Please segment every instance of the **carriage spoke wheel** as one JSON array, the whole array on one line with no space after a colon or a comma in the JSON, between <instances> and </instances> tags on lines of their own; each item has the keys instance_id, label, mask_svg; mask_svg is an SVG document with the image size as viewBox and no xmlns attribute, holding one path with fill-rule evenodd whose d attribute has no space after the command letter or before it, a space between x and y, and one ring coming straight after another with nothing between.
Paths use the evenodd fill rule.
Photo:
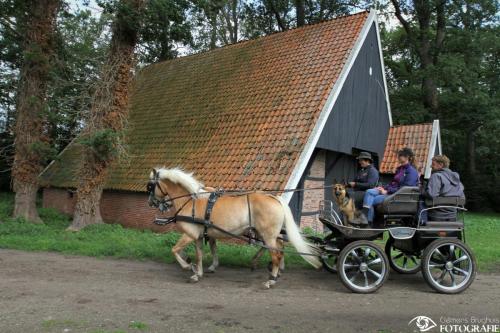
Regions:
<instances>
[{"instance_id":1,"label":"carriage spoke wheel","mask_svg":"<svg viewBox=\"0 0 500 333\"><path fill-rule=\"evenodd\" d=\"M423 265L422 270L423 276L427 283L434 289L439 292L449 294L454 294L459 293L468 288L475 278L476 270L476 260L470 248L464 243L457 239L440 239L434 241L426 247L422 261Z\"/></svg>"},{"instance_id":2,"label":"carriage spoke wheel","mask_svg":"<svg viewBox=\"0 0 500 333\"><path fill-rule=\"evenodd\" d=\"M389 271L389 262L387 257L383 250L378 247L374 242L361 240L348 244L340 253L337 263L337 268L340 279L345 286L352 291L358 293L370 293L374 292L381 287L388 277Z\"/></svg>"},{"instance_id":3,"label":"carriage spoke wheel","mask_svg":"<svg viewBox=\"0 0 500 333\"><path fill-rule=\"evenodd\" d=\"M394 247L394 238L390 237L386 243L385 252L388 257L390 266L393 270L401 274L414 274L421 270L421 261L418 255L407 253Z\"/></svg>"}]
</instances>

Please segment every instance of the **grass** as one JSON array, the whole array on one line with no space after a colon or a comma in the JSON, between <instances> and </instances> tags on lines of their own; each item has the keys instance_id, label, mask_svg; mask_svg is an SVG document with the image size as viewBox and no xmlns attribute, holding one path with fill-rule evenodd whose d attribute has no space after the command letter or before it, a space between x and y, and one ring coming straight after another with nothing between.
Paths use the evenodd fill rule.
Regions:
<instances>
[{"instance_id":1,"label":"grass","mask_svg":"<svg viewBox=\"0 0 500 333\"><path fill-rule=\"evenodd\" d=\"M175 261L170 250L179 238L179 234L172 232L163 234L124 228L118 224L106 224L89 226L77 233L64 231L70 223L69 217L59 213L52 209L40 208L39 213L45 224L33 224L23 220L10 218L13 206L13 197L11 193L0 193L0 226L0 248L6 248L31 251L53 251L68 254L102 257L124 258L144 260L151 260L170 263ZM500 214L472 213L467 213L466 220L466 240L475 253L480 271L500 271ZM257 247L224 243L219 243L218 250L221 264L227 266L250 266L251 259L257 251ZM297 255L286 254L286 264L290 267L307 267L305 261ZM267 254L260 259L260 265L264 266L270 260ZM195 250L191 246L187 248L187 253L192 256ZM205 260L210 259L207 246L204 250Z\"/></svg>"},{"instance_id":2,"label":"grass","mask_svg":"<svg viewBox=\"0 0 500 333\"><path fill-rule=\"evenodd\" d=\"M130 328L143 331L148 329L148 325L139 321L133 321L129 324L129 328Z\"/></svg>"},{"instance_id":3,"label":"grass","mask_svg":"<svg viewBox=\"0 0 500 333\"><path fill-rule=\"evenodd\" d=\"M11 193L0 193L0 222L0 248L5 248L29 251L52 251L68 254L98 257L106 257L151 260L168 263L175 262L170 250L179 238L179 234L174 232L159 234L146 230L127 229L118 224L109 224L91 225L76 233L65 231L71 221L69 217L53 209L39 208L39 212L44 224L33 224L21 219L14 219L10 218L13 207L13 197ZM251 260L259 248L253 246L224 243L219 242L218 247L219 260L222 265L229 266L250 266ZM308 266L301 257L294 255L287 255L286 264L293 266ZM267 253L260 259L260 265L265 266L270 259ZM205 264L210 258L208 246L204 246ZM192 245L186 248L187 255L194 256L194 249Z\"/></svg>"}]
</instances>

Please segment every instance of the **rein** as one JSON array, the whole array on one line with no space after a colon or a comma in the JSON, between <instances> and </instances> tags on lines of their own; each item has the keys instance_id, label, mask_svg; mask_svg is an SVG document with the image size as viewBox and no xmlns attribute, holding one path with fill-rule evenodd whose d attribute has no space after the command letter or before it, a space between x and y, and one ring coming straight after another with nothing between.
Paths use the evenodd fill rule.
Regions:
<instances>
[{"instance_id":1,"label":"rein","mask_svg":"<svg viewBox=\"0 0 500 333\"><path fill-rule=\"evenodd\" d=\"M223 190L223 192L228 194L245 195L255 193L279 193L298 192L302 192L316 190L321 190L333 187L335 185L327 185L322 187L306 188L287 189L277 190L264 189L260 190L257 189L253 190L244 190L246 189L238 190ZM171 202L177 199L186 197L191 196L191 197L201 194L199 193L187 193L189 194L182 195L164 200L164 202ZM200 193L203 194L220 193L222 190L217 190L213 191L207 191ZM162 186L158 186L161 192L165 197L169 194L164 192L161 187ZM158 181L155 182L158 183Z\"/></svg>"},{"instance_id":2,"label":"rein","mask_svg":"<svg viewBox=\"0 0 500 333\"><path fill-rule=\"evenodd\" d=\"M204 226L204 238L207 239L207 228L213 228L232 237L269 250L285 253L293 253L303 255L318 256L313 254L294 251L290 251L285 249L281 249L265 245L262 241L254 236L238 235L223 229L211 223L209 217L210 212L207 210L205 215L205 219L196 218L194 212L194 199L201 193L190 193L171 198L165 199L169 193L165 193L159 183L159 179L156 178L148 183L147 188L148 193L154 197L154 191L157 186L164 197L162 200L155 199L154 204L162 212L166 204L171 206L174 201L181 198L190 197L175 213L174 215L165 219L157 218L155 219L154 223L162 226L179 221L192 223L202 225ZM214 195L218 196L224 193L233 194L240 196L255 193L275 193L302 192L316 190L322 190L333 187L335 185L326 185L326 186L311 188L303 188L276 190L227 190L221 191L220 189L213 191L206 191L201 194L210 194L209 202ZM193 212L191 216L178 215L180 212L189 202L193 202ZM215 199L212 204L215 204Z\"/></svg>"}]
</instances>

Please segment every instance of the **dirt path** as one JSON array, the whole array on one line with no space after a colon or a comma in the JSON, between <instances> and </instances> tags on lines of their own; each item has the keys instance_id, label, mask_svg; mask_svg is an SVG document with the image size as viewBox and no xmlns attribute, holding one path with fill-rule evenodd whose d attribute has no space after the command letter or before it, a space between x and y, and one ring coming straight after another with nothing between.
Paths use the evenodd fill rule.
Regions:
<instances>
[{"instance_id":1,"label":"dirt path","mask_svg":"<svg viewBox=\"0 0 500 333\"><path fill-rule=\"evenodd\" d=\"M209 275L196 285L186 283L188 274L175 265L125 260L98 259L49 253L33 253L0 249L0 332L140 332L205 332L411 332L407 322L418 315L427 315L439 322L441 316L457 318L483 317L500 318L500 275L479 275L473 285L464 294L452 296L436 294L427 287L420 274L412 276L401 276L393 273L385 285L378 293L370 295L358 295L347 292L335 275L322 271L291 269L285 273L275 289L265 291L260 286L268 274L263 270L252 272L246 269L220 268L216 274Z\"/></svg>"}]
</instances>

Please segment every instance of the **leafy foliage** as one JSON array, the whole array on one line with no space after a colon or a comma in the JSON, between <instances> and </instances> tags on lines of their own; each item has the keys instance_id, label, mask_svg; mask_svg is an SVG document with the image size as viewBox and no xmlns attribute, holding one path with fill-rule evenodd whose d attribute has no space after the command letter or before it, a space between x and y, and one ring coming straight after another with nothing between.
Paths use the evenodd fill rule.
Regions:
<instances>
[{"instance_id":1,"label":"leafy foliage","mask_svg":"<svg viewBox=\"0 0 500 333\"><path fill-rule=\"evenodd\" d=\"M107 161L117 156L118 155L118 151L116 147L120 140L121 134L111 129L105 129L99 130L84 136L78 137L77 142L91 149L91 150L96 158L101 161Z\"/></svg>"},{"instance_id":2,"label":"leafy foliage","mask_svg":"<svg viewBox=\"0 0 500 333\"><path fill-rule=\"evenodd\" d=\"M431 67L423 68L414 45L403 27L399 27L391 31L385 30L383 35L385 62L387 66L391 105L396 123L406 124L431 121L436 115L435 111L428 108L422 103L423 93L422 84L424 77L431 75L437 87L439 105L437 113L441 122L443 151L452 159L452 167L460 172L465 185L469 208L477 210L484 209L492 209L499 210L500 197L496 188L500 178L499 138L500 132L499 82L500 72L500 29L498 25L498 3L491 0L455 0L448 3L446 9L446 36L438 57ZM417 23L410 21L411 26ZM434 34L432 28L429 33Z\"/></svg>"}]
</instances>

